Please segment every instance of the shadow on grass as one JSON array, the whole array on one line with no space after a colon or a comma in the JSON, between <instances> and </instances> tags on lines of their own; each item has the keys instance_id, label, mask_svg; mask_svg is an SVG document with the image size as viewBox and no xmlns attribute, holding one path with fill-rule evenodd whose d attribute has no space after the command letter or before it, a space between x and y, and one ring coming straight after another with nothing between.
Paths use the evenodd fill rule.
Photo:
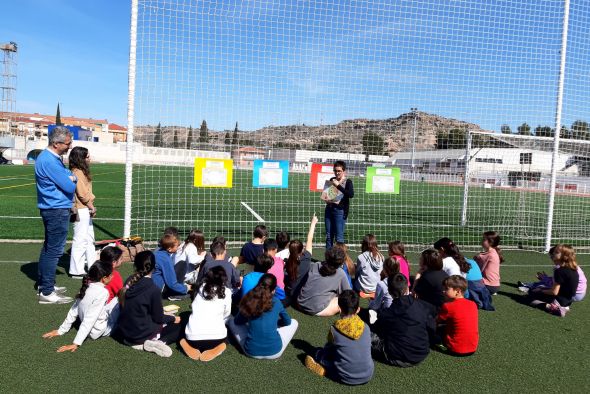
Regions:
<instances>
[{"instance_id":1,"label":"shadow on grass","mask_svg":"<svg viewBox=\"0 0 590 394\"><path fill-rule=\"evenodd\" d=\"M513 293L502 291L498 291L497 295L501 295L511 299L516 302L523 305L530 306L530 302L531 300L528 296L520 294Z\"/></svg>"},{"instance_id":2,"label":"shadow on grass","mask_svg":"<svg viewBox=\"0 0 590 394\"><path fill-rule=\"evenodd\" d=\"M501 281L501 284L506 286L509 287L514 288L518 288L518 285L516 283L508 282L503 281L502 283ZM499 294L502 292L498 292Z\"/></svg>"},{"instance_id":3,"label":"shadow on grass","mask_svg":"<svg viewBox=\"0 0 590 394\"><path fill-rule=\"evenodd\" d=\"M32 281L34 282L34 286L35 288L38 276L38 262L31 262L26 264L22 264L20 267L20 271ZM69 267L70 256L68 253L64 253L58 262L58 267L62 267L65 272L61 270L56 269L56 276L62 275L66 274Z\"/></svg>"},{"instance_id":4,"label":"shadow on grass","mask_svg":"<svg viewBox=\"0 0 590 394\"><path fill-rule=\"evenodd\" d=\"M100 230L101 231L105 234L106 234L113 239L121 237L119 236L121 235L117 235L111 232L111 231L100 225L95 221L93 221L93 226Z\"/></svg>"},{"instance_id":5,"label":"shadow on grass","mask_svg":"<svg viewBox=\"0 0 590 394\"><path fill-rule=\"evenodd\" d=\"M306 341L301 339L292 339L291 344L293 347L297 349L302 351L302 353L298 354L297 357L301 362L303 364L305 364L305 357L308 355L313 355L317 349L317 348Z\"/></svg>"}]
</instances>

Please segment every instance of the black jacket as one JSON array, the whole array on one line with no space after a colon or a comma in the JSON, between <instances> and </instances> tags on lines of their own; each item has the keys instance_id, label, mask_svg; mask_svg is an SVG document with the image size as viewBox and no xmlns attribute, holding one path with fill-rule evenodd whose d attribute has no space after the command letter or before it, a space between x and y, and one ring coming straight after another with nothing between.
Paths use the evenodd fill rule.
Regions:
<instances>
[{"instance_id":1,"label":"black jacket","mask_svg":"<svg viewBox=\"0 0 590 394\"><path fill-rule=\"evenodd\" d=\"M415 364L420 363L429 355L431 339L435 336L436 324L436 309L430 304L408 295L394 299L390 307L379 311L375 329L377 334L384 342L384 350L388 360L395 360Z\"/></svg>"},{"instance_id":2,"label":"black jacket","mask_svg":"<svg viewBox=\"0 0 590 394\"><path fill-rule=\"evenodd\" d=\"M118 323L118 330L126 341L134 345L143 343L146 340L155 337L161 330L163 324L173 323L175 318L173 316L165 315L163 310L161 290L155 285L150 277L143 277L130 288L126 291L124 303L121 307Z\"/></svg>"}]
</instances>

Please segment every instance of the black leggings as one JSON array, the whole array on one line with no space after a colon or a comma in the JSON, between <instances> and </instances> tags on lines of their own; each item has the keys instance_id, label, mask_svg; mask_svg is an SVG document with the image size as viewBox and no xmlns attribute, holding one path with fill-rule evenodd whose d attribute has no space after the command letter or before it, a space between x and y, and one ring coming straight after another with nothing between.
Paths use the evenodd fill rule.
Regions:
<instances>
[{"instance_id":1,"label":"black leggings","mask_svg":"<svg viewBox=\"0 0 590 394\"><path fill-rule=\"evenodd\" d=\"M205 340L198 340L194 341L192 340L186 339L187 343L192 347L198 350L200 351L198 352L203 352L214 348L221 344L226 342L226 338L221 338L223 339Z\"/></svg>"},{"instance_id":2,"label":"black leggings","mask_svg":"<svg viewBox=\"0 0 590 394\"><path fill-rule=\"evenodd\" d=\"M181 324L170 323L163 326L159 334L160 334L159 340L167 344L176 343L179 339L181 334L182 326Z\"/></svg>"}]
</instances>

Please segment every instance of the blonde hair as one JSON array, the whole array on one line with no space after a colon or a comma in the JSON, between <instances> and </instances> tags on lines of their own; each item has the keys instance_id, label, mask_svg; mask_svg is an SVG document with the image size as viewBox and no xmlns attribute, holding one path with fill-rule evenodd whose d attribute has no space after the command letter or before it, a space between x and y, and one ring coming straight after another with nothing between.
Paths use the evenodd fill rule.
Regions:
<instances>
[{"instance_id":1,"label":"blonde hair","mask_svg":"<svg viewBox=\"0 0 590 394\"><path fill-rule=\"evenodd\" d=\"M553 248L553 252L552 254L560 267L568 268L572 270L577 270L577 267L575 249L571 245L565 244L558 244Z\"/></svg>"}]
</instances>

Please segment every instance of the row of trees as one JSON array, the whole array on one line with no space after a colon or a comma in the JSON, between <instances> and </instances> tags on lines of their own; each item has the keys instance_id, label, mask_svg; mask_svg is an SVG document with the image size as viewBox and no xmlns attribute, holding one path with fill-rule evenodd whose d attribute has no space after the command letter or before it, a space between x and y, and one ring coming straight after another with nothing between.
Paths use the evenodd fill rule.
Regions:
<instances>
[{"instance_id":1,"label":"row of trees","mask_svg":"<svg viewBox=\"0 0 590 394\"><path fill-rule=\"evenodd\" d=\"M164 144L162 127L159 122L154 133L153 147L165 147L190 149L195 143L206 144L210 142L210 136L206 120L203 120L199 130L198 139L196 137L192 126L189 126L185 141L181 142L179 138L179 129L175 127L172 144ZM227 145L238 145L239 141L239 133L238 124L237 121L232 135L229 131L225 133L224 143Z\"/></svg>"},{"instance_id":2,"label":"row of trees","mask_svg":"<svg viewBox=\"0 0 590 394\"><path fill-rule=\"evenodd\" d=\"M588 123L587 121L577 120L571 124L571 128L568 129L567 126L561 126L560 133L560 138L583 140L590 140L590 131ZM541 137L553 137L555 133L554 127L538 125L533 131L526 122L517 127L516 134L529 136L533 135ZM502 134L513 134L513 133L509 125L503 124L500 130Z\"/></svg>"}]
</instances>

